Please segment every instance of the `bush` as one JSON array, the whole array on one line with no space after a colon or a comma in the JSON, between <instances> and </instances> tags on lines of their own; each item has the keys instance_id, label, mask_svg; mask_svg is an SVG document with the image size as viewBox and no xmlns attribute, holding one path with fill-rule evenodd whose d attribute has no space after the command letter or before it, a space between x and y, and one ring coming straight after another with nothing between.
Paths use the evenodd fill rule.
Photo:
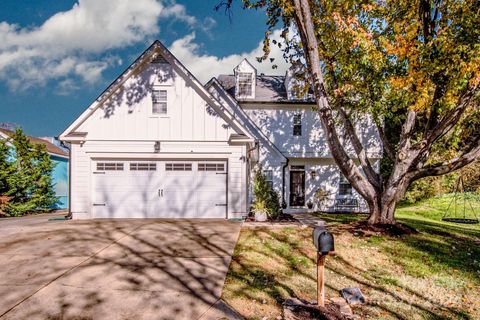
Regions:
<instances>
[{"instance_id":1,"label":"bush","mask_svg":"<svg viewBox=\"0 0 480 320\"><path fill-rule=\"evenodd\" d=\"M279 198L277 193L270 184L266 181L266 177L262 172L261 168L257 168L255 174L253 182L253 188L255 200L252 209L255 211L265 211L270 219L274 219L278 217L281 209Z\"/></svg>"},{"instance_id":2,"label":"bush","mask_svg":"<svg viewBox=\"0 0 480 320\"><path fill-rule=\"evenodd\" d=\"M55 195L53 187L51 175L54 165L43 144L38 144L32 145L21 129L17 129L15 133L10 140L13 147L6 149L0 146L0 187L2 191L2 196L8 197L8 201L2 201L3 204L1 210L8 216L20 216L33 211L43 211L50 210L58 199Z\"/></svg>"}]
</instances>

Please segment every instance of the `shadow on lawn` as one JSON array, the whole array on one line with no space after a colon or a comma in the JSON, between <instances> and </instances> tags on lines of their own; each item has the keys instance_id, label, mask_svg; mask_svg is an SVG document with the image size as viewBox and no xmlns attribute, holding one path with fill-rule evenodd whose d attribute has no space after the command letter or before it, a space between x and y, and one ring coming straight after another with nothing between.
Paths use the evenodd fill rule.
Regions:
<instances>
[{"instance_id":1,"label":"shadow on lawn","mask_svg":"<svg viewBox=\"0 0 480 320\"><path fill-rule=\"evenodd\" d=\"M311 230L297 230L292 234L281 230L255 229L248 232L248 237L237 244L236 254L227 279L243 283L231 295L244 297L249 300L259 300L255 291L266 293L275 300L279 308L286 297L305 298L297 295L302 290L311 298L315 298L315 252L310 238ZM327 287L336 293L341 289L334 279L345 279L353 286L359 286L373 296L382 296L381 301L370 301L366 308L373 308L399 319L409 319L408 314L422 314L429 319L461 318L466 319L473 318L465 311L452 307L445 297L432 297L426 292L403 285L394 279L382 286L382 280L391 277L395 278L395 274L391 274L380 265L377 270L363 270L353 262L348 261L336 254L327 265L327 269L335 275L327 280ZM400 241L402 246L413 249L432 260L432 264L439 264L446 268L457 269L476 277L472 256L480 256L479 248L472 248L475 240L450 235L444 226L442 231L433 223L426 223L419 229L421 233L397 237L382 236L386 241ZM325 219L338 224L331 226L331 230L338 235L346 230L353 231L348 225L357 221L360 217L326 215L331 219ZM400 253L382 248L383 252L392 260L401 264L411 257L402 257ZM297 284L290 283L287 278L294 275L305 280L304 288L299 289ZM376 237L370 234L360 234L358 238ZM254 260L242 256L247 252L256 258ZM360 306L360 313L369 311ZM425 237L425 233L432 233L431 238ZM470 248L471 257L467 253L466 248ZM261 239L261 246L255 243ZM422 260L415 263L429 263ZM275 269L276 264L283 269ZM299 263L303 257L305 263ZM455 246L458 250L451 250ZM397 307L390 305L395 303Z\"/></svg>"},{"instance_id":2,"label":"shadow on lawn","mask_svg":"<svg viewBox=\"0 0 480 320\"><path fill-rule=\"evenodd\" d=\"M38 256L24 265L18 265L17 272L23 274L33 274L32 278L22 282L35 281L40 283L43 288L17 308L6 314L6 318L79 319L104 318L121 318L190 319L199 318L220 296L223 283L222 274L228 269L230 249L236 239L231 227L231 222L185 220L133 220L117 221L110 220L54 222L56 227L34 232L28 232L0 241L0 254L16 253L29 248ZM0 311L7 310L7 301L13 308L18 288L14 288L1 298ZM13 276L3 269L1 285ZM73 259L68 267L61 262L66 259ZM54 281L51 286L43 286Z\"/></svg>"}]
</instances>

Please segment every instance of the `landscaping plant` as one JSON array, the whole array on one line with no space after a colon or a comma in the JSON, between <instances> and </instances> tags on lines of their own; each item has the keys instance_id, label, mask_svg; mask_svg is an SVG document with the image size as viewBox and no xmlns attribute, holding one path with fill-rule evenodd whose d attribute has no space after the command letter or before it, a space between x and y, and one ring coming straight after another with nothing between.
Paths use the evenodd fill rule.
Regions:
<instances>
[{"instance_id":1,"label":"landscaping plant","mask_svg":"<svg viewBox=\"0 0 480 320\"><path fill-rule=\"evenodd\" d=\"M253 211L265 211L267 215L271 220L277 218L280 212L281 208L278 195L273 188L268 182L260 167L256 169L253 181L254 201L252 208Z\"/></svg>"},{"instance_id":2,"label":"landscaping plant","mask_svg":"<svg viewBox=\"0 0 480 320\"><path fill-rule=\"evenodd\" d=\"M12 146L7 148L4 142L0 147L0 185L3 197L9 198L3 205L2 211L8 216L19 216L32 211L38 211L49 210L57 200L53 187L51 175L54 165L43 144L38 144L32 145L21 129L17 129L14 134L9 140Z\"/></svg>"}]
</instances>

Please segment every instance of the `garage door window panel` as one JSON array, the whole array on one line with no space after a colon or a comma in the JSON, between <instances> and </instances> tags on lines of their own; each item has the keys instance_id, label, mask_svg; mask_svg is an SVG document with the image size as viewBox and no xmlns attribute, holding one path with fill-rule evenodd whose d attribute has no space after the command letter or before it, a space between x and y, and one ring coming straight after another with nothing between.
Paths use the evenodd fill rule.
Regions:
<instances>
[{"instance_id":1,"label":"garage door window panel","mask_svg":"<svg viewBox=\"0 0 480 320\"><path fill-rule=\"evenodd\" d=\"M190 163L166 163L165 166L165 171L192 171L192 164Z\"/></svg>"},{"instance_id":2,"label":"garage door window panel","mask_svg":"<svg viewBox=\"0 0 480 320\"><path fill-rule=\"evenodd\" d=\"M198 166L198 171L202 171L219 172L225 172L225 164L223 163L199 163Z\"/></svg>"},{"instance_id":3,"label":"garage door window panel","mask_svg":"<svg viewBox=\"0 0 480 320\"><path fill-rule=\"evenodd\" d=\"M96 169L98 170L96 171L123 171L124 169L124 164L122 163L97 163Z\"/></svg>"},{"instance_id":4,"label":"garage door window panel","mask_svg":"<svg viewBox=\"0 0 480 320\"><path fill-rule=\"evenodd\" d=\"M155 171L157 170L157 166L156 163L130 163L130 171Z\"/></svg>"}]
</instances>

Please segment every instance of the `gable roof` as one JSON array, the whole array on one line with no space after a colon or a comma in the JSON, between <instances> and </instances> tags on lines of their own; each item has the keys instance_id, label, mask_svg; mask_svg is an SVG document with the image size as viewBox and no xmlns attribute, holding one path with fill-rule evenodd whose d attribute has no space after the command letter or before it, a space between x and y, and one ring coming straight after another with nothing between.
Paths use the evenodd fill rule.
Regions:
<instances>
[{"instance_id":1,"label":"gable roof","mask_svg":"<svg viewBox=\"0 0 480 320\"><path fill-rule=\"evenodd\" d=\"M298 104L299 102L308 104L316 102L312 99L306 100L289 100L287 97L287 92L285 86L285 76L257 75L255 90L255 97L250 99L241 99L245 101L261 103L294 103ZM223 74L218 76L218 81L227 92L233 97L235 97L235 87L236 83L234 75L227 75Z\"/></svg>"},{"instance_id":2,"label":"gable roof","mask_svg":"<svg viewBox=\"0 0 480 320\"><path fill-rule=\"evenodd\" d=\"M26 135L27 139L33 144L41 144L45 145L46 149L49 154L58 156L63 157L68 157L68 152L52 143L50 141L46 140L36 137ZM4 138L12 138L15 133L16 132L6 129L0 128L0 132Z\"/></svg>"},{"instance_id":3,"label":"gable roof","mask_svg":"<svg viewBox=\"0 0 480 320\"><path fill-rule=\"evenodd\" d=\"M217 114L239 134L248 135L247 131L222 105L216 98L212 96L200 82L196 78L160 41L156 40L153 44L142 53L118 78L114 80L82 114L60 135L60 139L65 141L82 140L86 137L86 133L80 132L75 132L80 126L83 123L129 78L143 65L160 56L175 69L196 92L201 97L210 105Z\"/></svg>"},{"instance_id":4,"label":"gable roof","mask_svg":"<svg viewBox=\"0 0 480 320\"><path fill-rule=\"evenodd\" d=\"M283 154L270 140L261 130L239 105L237 101L226 91L218 80L214 76L204 87L208 88L212 87L225 97L225 99L228 99L232 108L231 113L234 114L237 118L247 130L249 130L250 135L259 140L264 145L272 151L276 153L280 157L286 159L286 158Z\"/></svg>"},{"instance_id":5,"label":"gable roof","mask_svg":"<svg viewBox=\"0 0 480 320\"><path fill-rule=\"evenodd\" d=\"M245 63L255 72L257 72L257 69L249 62L247 58L245 58L233 69L234 71L238 69L241 65Z\"/></svg>"}]
</instances>

